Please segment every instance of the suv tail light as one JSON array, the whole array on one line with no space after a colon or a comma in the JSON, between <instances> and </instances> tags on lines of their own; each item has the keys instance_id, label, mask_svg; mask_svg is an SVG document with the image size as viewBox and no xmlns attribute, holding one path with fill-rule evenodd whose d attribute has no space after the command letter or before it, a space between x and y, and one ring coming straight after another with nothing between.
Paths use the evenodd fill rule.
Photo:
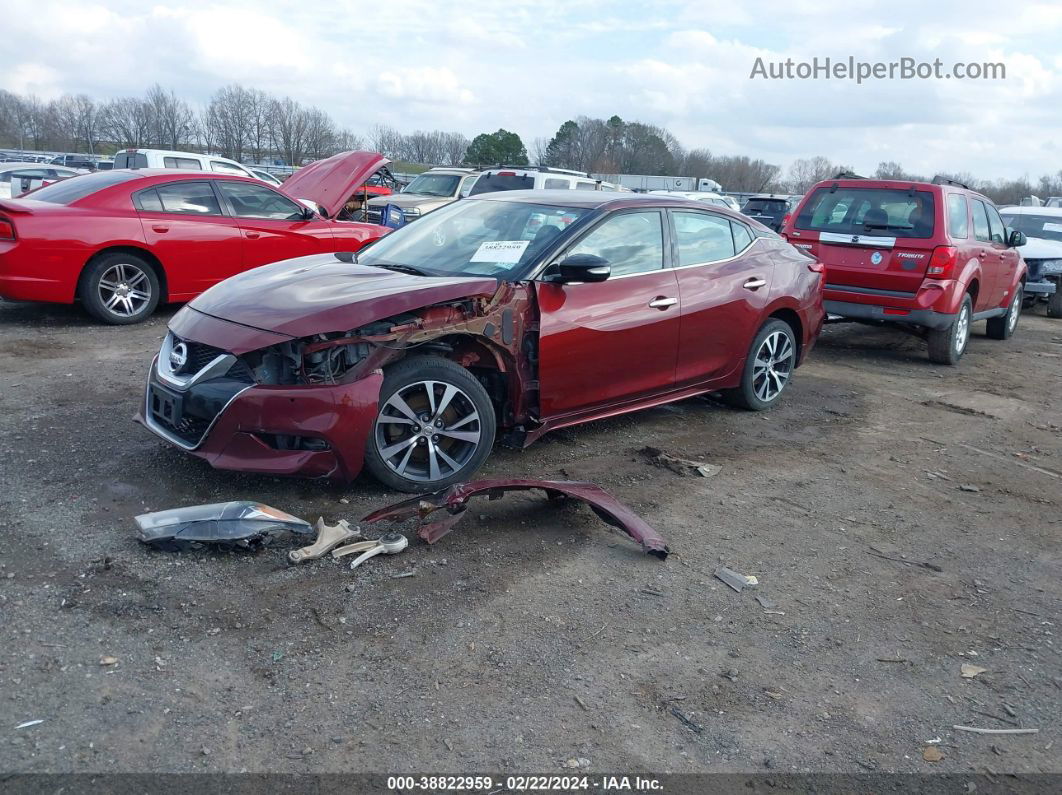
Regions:
<instances>
[{"instance_id":1,"label":"suv tail light","mask_svg":"<svg viewBox=\"0 0 1062 795\"><path fill-rule=\"evenodd\" d=\"M937 246L932 253L927 270L926 275L939 278L950 278L953 269L957 260L957 248L950 246Z\"/></svg>"},{"instance_id":2,"label":"suv tail light","mask_svg":"<svg viewBox=\"0 0 1062 795\"><path fill-rule=\"evenodd\" d=\"M12 222L6 219L0 218L0 240L14 240L15 238L14 227Z\"/></svg>"},{"instance_id":3,"label":"suv tail light","mask_svg":"<svg viewBox=\"0 0 1062 795\"><path fill-rule=\"evenodd\" d=\"M781 228L785 228L791 217L791 213L788 212L784 214L781 223Z\"/></svg>"}]
</instances>

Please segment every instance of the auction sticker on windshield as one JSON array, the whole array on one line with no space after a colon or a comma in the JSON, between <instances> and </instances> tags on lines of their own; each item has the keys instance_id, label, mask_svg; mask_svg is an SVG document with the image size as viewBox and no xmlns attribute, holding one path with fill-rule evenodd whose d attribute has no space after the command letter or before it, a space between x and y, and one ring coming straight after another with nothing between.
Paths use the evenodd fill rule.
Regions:
<instances>
[{"instance_id":1,"label":"auction sticker on windshield","mask_svg":"<svg viewBox=\"0 0 1062 795\"><path fill-rule=\"evenodd\" d=\"M485 262L501 264L515 264L520 260L530 241L526 240L513 240L511 241L488 241L481 243L469 261L474 262Z\"/></svg>"}]
</instances>

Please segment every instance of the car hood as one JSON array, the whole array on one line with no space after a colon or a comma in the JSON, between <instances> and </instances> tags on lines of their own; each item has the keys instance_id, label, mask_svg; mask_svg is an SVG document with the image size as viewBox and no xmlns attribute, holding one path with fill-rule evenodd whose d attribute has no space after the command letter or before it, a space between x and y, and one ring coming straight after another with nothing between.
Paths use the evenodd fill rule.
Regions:
<instances>
[{"instance_id":1,"label":"car hood","mask_svg":"<svg viewBox=\"0 0 1062 795\"><path fill-rule=\"evenodd\" d=\"M399 194L371 198L368 203L370 207L380 207L390 204L403 208L421 207L427 205L440 205L449 203L455 200L455 197L441 197L422 194Z\"/></svg>"},{"instance_id":2,"label":"car hood","mask_svg":"<svg viewBox=\"0 0 1062 795\"><path fill-rule=\"evenodd\" d=\"M1022 246L1018 249L1025 260L1062 259L1062 242L1052 240L1043 238L1037 238L1028 236L1026 245Z\"/></svg>"},{"instance_id":3,"label":"car hood","mask_svg":"<svg viewBox=\"0 0 1062 795\"><path fill-rule=\"evenodd\" d=\"M319 205L328 213L329 217L334 218L350 195L378 170L389 164L390 160L375 152L352 151L341 153L325 159L316 161L298 170L283 183L282 190L294 199L308 199Z\"/></svg>"},{"instance_id":4,"label":"car hood","mask_svg":"<svg viewBox=\"0 0 1062 795\"><path fill-rule=\"evenodd\" d=\"M419 309L432 304L478 295L493 295L498 287L498 280L484 277L423 277L340 261L332 255L313 255L263 266L232 277L207 290L191 302L190 307L203 314L242 325L299 338L321 333L349 331L380 319Z\"/></svg>"}]
</instances>

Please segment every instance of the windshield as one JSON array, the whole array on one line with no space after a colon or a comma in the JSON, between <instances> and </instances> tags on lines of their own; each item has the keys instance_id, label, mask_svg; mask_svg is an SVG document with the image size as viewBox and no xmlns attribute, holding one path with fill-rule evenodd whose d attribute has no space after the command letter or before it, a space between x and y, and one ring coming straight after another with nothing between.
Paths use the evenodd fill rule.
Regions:
<instances>
[{"instance_id":1,"label":"windshield","mask_svg":"<svg viewBox=\"0 0 1062 795\"><path fill-rule=\"evenodd\" d=\"M435 174L422 174L415 179L402 191L403 193L443 197L449 197L455 195L461 177L455 175Z\"/></svg>"},{"instance_id":2,"label":"windshield","mask_svg":"<svg viewBox=\"0 0 1062 795\"><path fill-rule=\"evenodd\" d=\"M1001 216L1005 223L1013 229L1023 232L1027 237L1045 239L1062 242L1062 216L1018 214L1010 214L1003 212Z\"/></svg>"},{"instance_id":3,"label":"windshield","mask_svg":"<svg viewBox=\"0 0 1062 795\"><path fill-rule=\"evenodd\" d=\"M930 191L903 189L849 188L818 188L801 208L795 223L796 228L849 235L882 235L924 239L933 236L935 211L934 196Z\"/></svg>"},{"instance_id":4,"label":"windshield","mask_svg":"<svg viewBox=\"0 0 1062 795\"><path fill-rule=\"evenodd\" d=\"M383 267L402 266L415 268L429 275L462 275L507 278L515 276L539 256L576 221L591 211L586 208L548 206L519 202L479 201L460 201L437 210L414 223L403 227L382 238L359 254L358 263Z\"/></svg>"},{"instance_id":5,"label":"windshield","mask_svg":"<svg viewBox=\"0 0 1062 795\"><path fill-rule=\"evenodd\" d=\"M34 200L66 205L74 202L100 190L127 181L140 178L136 173L126 170L117 171L109 170L69 178L38 189L23 196Z\"/></svg>"}]
</instances>

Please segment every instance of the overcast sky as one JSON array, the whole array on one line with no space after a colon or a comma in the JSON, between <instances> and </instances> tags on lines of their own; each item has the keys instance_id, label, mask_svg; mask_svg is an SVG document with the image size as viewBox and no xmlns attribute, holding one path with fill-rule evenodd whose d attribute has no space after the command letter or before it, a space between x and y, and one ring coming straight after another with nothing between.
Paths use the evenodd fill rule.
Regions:
<instances>
[{"instance_id":1,"label":"overcast sky","mask_svg":"<svg viewBox=\"0 0 1062 795\"><path fill-rule=\"evenodd\" d=\"M982 178L1032 176L1062 170L1062 2L798 0L723 3L700 0L533 0L407 0L359 2L245 2L158 4L117 0L99 4L37 0L6 4L0 20L0 88L47 97L84 92L100 99L140 93L157 81L199 106L219 87L234 81L322 107L341 124L361 134L379 122L401 129L454 129L469 136L503 127L518 132L526 142L552 135L564 120L581 114L646 121L669 127L687 148L706 147L716 154L746 154L786 166L795 158L820 154L871 173L880 160L897 160L910 170L926 173L968 171ZM954 62L1003 62L1006 80L873 80L861 85L841 80L752 80L749 76L756 59L809 61L814 57L874 61L941 58L948 70Z\"/></svg>"}]
</instances>

